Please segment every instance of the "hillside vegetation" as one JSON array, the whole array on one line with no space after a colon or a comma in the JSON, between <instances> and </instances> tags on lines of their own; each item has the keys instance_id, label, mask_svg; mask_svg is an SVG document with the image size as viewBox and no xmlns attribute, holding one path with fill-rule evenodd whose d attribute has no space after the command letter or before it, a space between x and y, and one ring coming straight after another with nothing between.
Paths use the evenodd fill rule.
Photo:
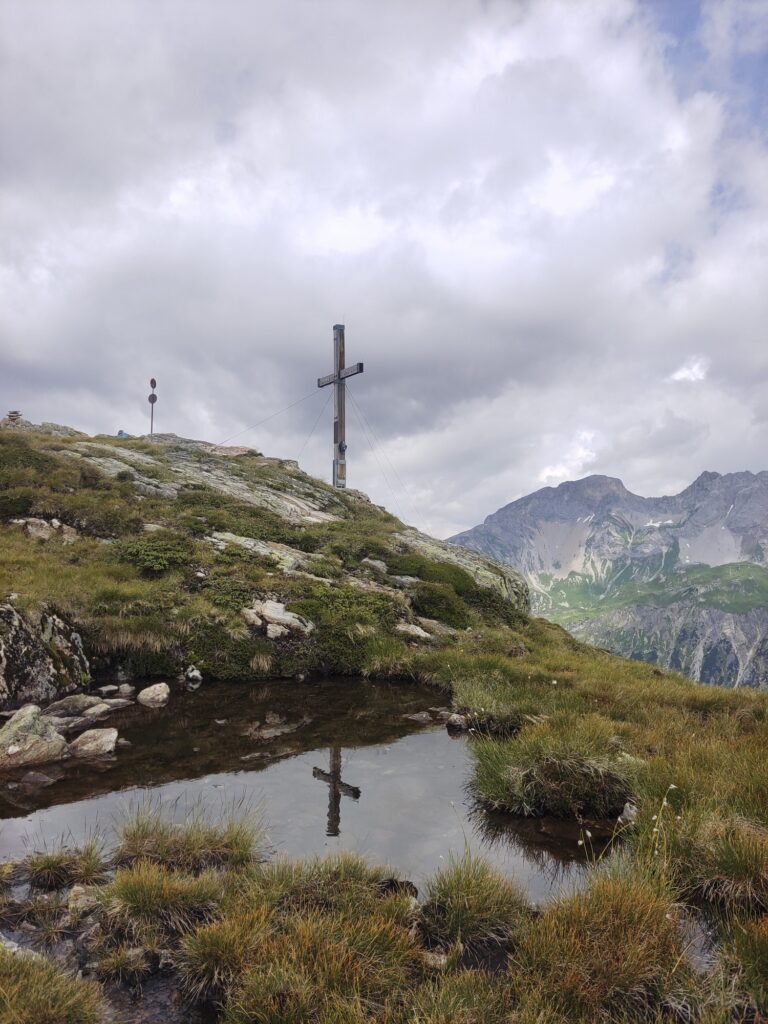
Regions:
<instances>
[{"instance_id":1,"label":"hillside vegetation","mask_svg":"<svg viewBox=\"0 0 768 1024\"><path fill-rule=\"evenodd\" d=\"M624 660L576 641L559 626L527 615L525 587L515 573L411 531L358 494L335 492L288 464L175 439L123 442L0 432L0 600L9 595L31 620L46 604L80 629L94 668L152 675L178 673L191 665L218 678L250 678L324 671L418 679L445 690L462 726L472 730L473 791L481 804L517 815L552 815L579 819L588 848L594 821L620 823L612 852L593 867L583 895L566 894L538 917L511 895L491 921L486 870L472 863L434 882L420 913L419 943L400 903L355 902L354 919L370 921L358 942L350 930L348 902L326 891L326 869L299 867L238 876L236 888L155 848L130 856L98 899L109 921L102 952L112 969L140 933L145 896L182 901L182 917L171 917L174 950L191 996L224 999L224 1020L499 1022L757 1021L766 1011L766 923L768 912L768 694L696 684L648 664ZM472 941L502 949L504 970L494 976L465 968ZM267 599L282 603L299 624L277 634L253 612ZM692 920L711 929L714 943L710 960L691 966ZM449 957L437 976L425 956L426 947L441 949ZM204 911L186 911L184 900L206 886ZM375 887L382 877L357 867L359 886ZM333 937L335 964L318 945L320 935ZM148 971L159 963L151 934L146 944ZM12 520L43 519L50 529ZM220 968L217 950L231 950ZM293 949L307 949L301 965Z\"/></svg>"}]
</instances>

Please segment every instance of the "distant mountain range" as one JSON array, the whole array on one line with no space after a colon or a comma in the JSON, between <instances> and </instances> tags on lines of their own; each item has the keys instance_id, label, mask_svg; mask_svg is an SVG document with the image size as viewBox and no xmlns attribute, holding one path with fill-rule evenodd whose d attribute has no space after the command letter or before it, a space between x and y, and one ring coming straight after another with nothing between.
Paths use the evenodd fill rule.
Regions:
<instances>
[{"instance_id":1,"label":"distant mountain range","mask_svg":"<svg viewBox=\"0 0 768 1024\"><path fill-rule=\"evenodd\" d=\"M678 495L649 498L630 493L619 479L596 475L539 490L500 509L479 525L450 539L454 542L523 570L530 584L534 611L563 625L576 636L619 654L674 669L703 682L768 687L768 472L720 474L706 471Z\"/></svg>"}]
</instances>

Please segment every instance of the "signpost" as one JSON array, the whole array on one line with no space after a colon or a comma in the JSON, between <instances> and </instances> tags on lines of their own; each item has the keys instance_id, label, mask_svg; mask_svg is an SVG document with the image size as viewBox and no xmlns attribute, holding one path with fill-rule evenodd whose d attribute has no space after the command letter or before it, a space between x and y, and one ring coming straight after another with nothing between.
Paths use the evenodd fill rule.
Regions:
<instances>
[{"instance_id":1,"label":"signpost","mask_svg":"<svg viewBox=\"0 0 768 1024\"><path fill-rule=\"evenodd\" d=\"M151 378L150 385L152 390L148 398L148 402L150 403L151 413L150 433L150 437L153 437L154 414L154 406L157 401L157 395L154 393L157 386L156 378Z\"/></svg>"},{"instance_id":2,"label":"signpost","mask_svg":"<svg viewBox=\"0 0 768 1024\"><path fill-rule=\"evenodd\" d=\"M360 362L345 368L345 325L338 324L333 326L334 344L334 361L335 369L333 373L318 379L318 388L334 385L334 438L333 487L346 488L346 453L347 447L345 435L346 417L345 409L346 379L364 371L364 364Z\"/></svg>"}]
</instances>

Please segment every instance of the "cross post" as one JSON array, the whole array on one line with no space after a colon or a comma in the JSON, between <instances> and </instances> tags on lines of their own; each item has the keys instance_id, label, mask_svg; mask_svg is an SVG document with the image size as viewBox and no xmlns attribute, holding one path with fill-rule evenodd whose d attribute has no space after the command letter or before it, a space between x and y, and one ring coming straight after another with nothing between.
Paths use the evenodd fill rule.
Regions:
<instances>
[{"instance_id":1,"label":"cross post","mask_svg":"<svg viewBox=\"0 0 768 1024\"><path fill-rule=\"evenodd\" d=\"M334 373L318 379L318 388L334 385L334 438L333 487L346 488L346 429L345 382L347 378L364 371L364 364L360 362L345 368L345 327L341 323L333 326L334 346Z\"/></svg>"}]
</instances>

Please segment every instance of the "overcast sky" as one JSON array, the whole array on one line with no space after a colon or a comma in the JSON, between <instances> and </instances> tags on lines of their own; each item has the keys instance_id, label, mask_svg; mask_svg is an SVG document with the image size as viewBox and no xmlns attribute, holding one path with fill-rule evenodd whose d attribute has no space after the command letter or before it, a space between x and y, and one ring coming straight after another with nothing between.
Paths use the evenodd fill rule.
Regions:
<instances>
[{"instance_id":1,"label":"overcast sky","mask_svg":"<svg viewBox=\"0 0 768 1024\"><path fill-rule=\"evenodd\" d=\"M648 495L679 491L703 470L768 469L768 0L156 0L0 0L0 410L19 407L29 419L62 421L93 433L148 429L148 379L158 378L157 428L217 442L231 436L329 478L332 411L314 381L332 370L332 324L346 323L348 362L366 361L348 409L349 481L408 520L441 536L474 525L496 508L539 487L596 472L620 476L631 490ZM239 431L309 394L307 399L249 433Z\"/></svg>"}]
</instances>

